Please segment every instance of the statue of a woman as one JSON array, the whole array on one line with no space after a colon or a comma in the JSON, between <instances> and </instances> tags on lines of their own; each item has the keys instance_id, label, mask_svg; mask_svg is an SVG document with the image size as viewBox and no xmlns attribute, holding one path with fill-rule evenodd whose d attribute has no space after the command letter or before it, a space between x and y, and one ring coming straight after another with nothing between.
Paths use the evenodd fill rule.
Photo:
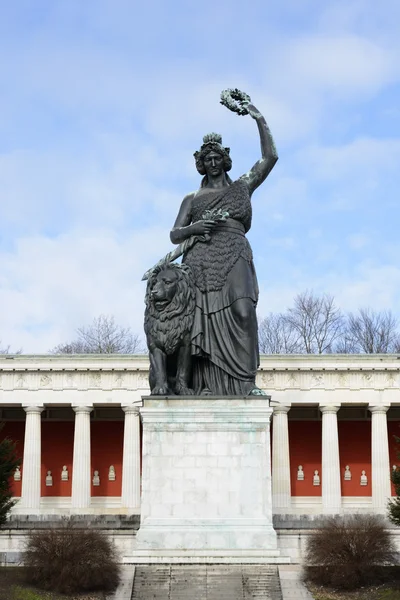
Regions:
<instances>
[{"instance_id":1,"label":"statue of a woman","mask_svg":"<svg viewBox=\"0 0 400 600\"><path fill-rule=\"evenodd\" d=\"M250 199L255 189L262 184L275 164L278 158L272 137L264 117L248 99L241 102L243 114L249 114L257 123L261 144L261 157L249 172L233 182L227 174L232 165L229 148L223 147L221 136L214 134L206 135L199 151L194 154L198 172L203 176L200 189L184 198L171 234L171 241L178 245L192 236L204 236L186 252L182 261L191 267L196 287L196 306L192 336L193 386L195 393L206 393L214 395L237 395L260 394L255 382L259 358L256 311L258 296L258 286L250 245L245 236L251 225L252 212ZM215 218L218 213L224 215L224 219Z\"/></svg>"}]
</instances>

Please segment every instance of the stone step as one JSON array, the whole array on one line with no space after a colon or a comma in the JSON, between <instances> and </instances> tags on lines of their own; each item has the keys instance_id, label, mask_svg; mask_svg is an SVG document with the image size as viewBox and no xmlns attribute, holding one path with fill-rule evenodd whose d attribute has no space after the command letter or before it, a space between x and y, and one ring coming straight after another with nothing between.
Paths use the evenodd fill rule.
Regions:
<instances>
[{"instance_id":1,"label":"stone step","mask_svg":"<svg viewBox=\"0 0 400 600\"><path fill-rule=\"evenodd\" d=\"M132 600L253 600L257 599L270 600L282 600L282 595L277 567L262 565L201 565L197 566L187 565L137 565L135 571Z\"/></svg>"}]
</instances>

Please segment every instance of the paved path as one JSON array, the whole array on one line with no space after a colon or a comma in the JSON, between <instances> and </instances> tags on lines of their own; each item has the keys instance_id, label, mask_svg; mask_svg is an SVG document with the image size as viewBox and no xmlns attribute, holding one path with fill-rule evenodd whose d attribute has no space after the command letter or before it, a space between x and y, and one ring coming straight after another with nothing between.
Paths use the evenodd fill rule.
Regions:
<instances>
[{"instance_id":1,"label":"paved path","mask_svg":"<svg viewBox=\"0 0 400 600\"><path fill-rule=\"evenodd\" d=\"M278 566L283 600L313 600L313 597L302 582L301 575L302 570L300 565L295 565L291 564L289 565L282 565Z\"/></svg>"}]
</instances>

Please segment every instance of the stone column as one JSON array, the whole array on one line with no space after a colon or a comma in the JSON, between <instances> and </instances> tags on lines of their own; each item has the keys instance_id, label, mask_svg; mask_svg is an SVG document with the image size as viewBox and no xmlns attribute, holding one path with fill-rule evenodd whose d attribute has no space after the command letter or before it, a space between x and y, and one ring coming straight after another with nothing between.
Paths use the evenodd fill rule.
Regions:
<instances>
[{"instance_id":1,"label":"stone column","mask_svg":"<svg viewBox=\"0 0 400 600\"><path fill-rule=\"evenodd\" d=\"M123 458L122 471L122 506L132 510L140 507L140 430L139 407L134 405L122 407L125 413L124 430Z\"/></svg>"},{"instance_id":2,"label":"stone column","mask_svg":"<svg viewBox=\"0 0 400 600\"><path fill-rule=\"evenodd\" d=\"M288 414L290 406L278 405L274 407L273 418L272 463L272 503L274 509L289 509L291 502L290 458L289 451L288 420Z\"/></svg>"},{"instance_id":3,"label":"stone column","mask_svg":"<svg viewBox=\"0 0 400 600\"><path fill-rule=\"evenodd\" d=\"M41 487L41 413L44 408L35 406L24 407L26 415L23 461L22 466L22 479L21 508L25 508L27 513L34 513L38 512L40 507Z\"/></svg>"},{"instance_id":4,"label":"stone column","mask_svg":"<svg viewBox=\"0 0 400 600\"><path fill-rule=\"evenodd\" d=\"M372 502L374 511L385 513L387 501L391 494L390 471L389 451L387 423L387 411L390 406L368 406L372 416L372 425L371 429L372 443Z\"/></svg>"},{"instance_id":5,"label":"stone column","mask_svg":"<svg viewBox=\"0 0 400 600\"><path fill-rule=\"evenodd\" d=\"M319 406L322 413L322 495L323 513L339 514L341 510L341 490L340 467L337 416L340 406Z\"/></svg>"},{"instance_id":6,"label":"stone column","mask_svg":"<svg viewBox=\"0 0 400 600\"><path fill-rule=\"evenodd\" d=\"M90 507L91 493L91 457L90 434L90 414L93 407L87 406L73 407L75 414L74 447L73 452L72 482L72 490L71 507L74 509L84 509Z\"/></svg>"}]
</instances>

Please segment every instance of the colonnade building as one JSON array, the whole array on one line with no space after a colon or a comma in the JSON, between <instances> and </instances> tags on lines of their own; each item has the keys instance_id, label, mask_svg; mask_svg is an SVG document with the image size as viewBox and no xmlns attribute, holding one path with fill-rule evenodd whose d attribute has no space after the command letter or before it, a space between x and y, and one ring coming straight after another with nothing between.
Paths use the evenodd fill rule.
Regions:
<instances>
[{"instance_id":1,"label":"colonnade building","mask_svg":"<svg viewBox=\"0 0 400 600\"><path fill-rule=\"evenodd\" d=\"M17 451L22 461L12 480L13 492L18 501L13 510L14 514L38 515L101 514L140 515L141 457L141 430L139 410L144 396L149 395L148 378L148 357L144 355L5 356L0 358L0 420L5 424L0 435L10 437L17 442ZM274 409L272 427L272 489L274 515L313 515L339 513L372 512L385 513L387 500L394 492L390 479L390 472L398 462L395 436L400 436L400 355L287 355L283 356L262 356L257 384L272 397Z\"/></svg>"}]
</instances>

